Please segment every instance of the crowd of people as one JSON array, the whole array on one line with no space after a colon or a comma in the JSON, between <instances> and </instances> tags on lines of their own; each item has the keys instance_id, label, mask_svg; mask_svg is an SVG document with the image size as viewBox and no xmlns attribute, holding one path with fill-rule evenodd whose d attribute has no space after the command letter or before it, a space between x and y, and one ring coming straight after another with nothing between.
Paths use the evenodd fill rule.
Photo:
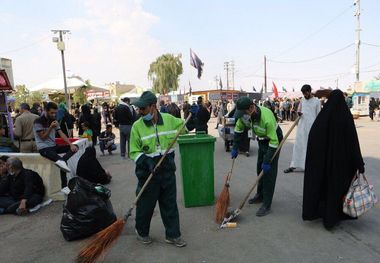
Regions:
<instances>
[{"instance_id":1,"label":"crowd of people","mask_svg":"<svg viewBox=\"0 0 380 263\"><path fill-rule=\"evenodd\" d=\"M180 104L162 101L158 102L156 96L150 92L144 92L139 99L131 104L130 98L121 98L119 105L76 104L72 115L63 103L58 105L52 102L45 103L43 107L36 103L31 107L25 103L20 104L20 113L15 119L14 135L17 139L19 149L25 152L38 152L42 156L52 161L60 168L62 192L68 193L66 172L72 172L67 163L70 158L76 154L78 147L71 139L76 128L79 137L87 139L92 146L87 148L78 161L76 175L94 183L107 184L112 180L111 174L102 167L96 156L95 146L99 145L99 149L103 156L107 152L111 155L116 149L114 127L118 127L120 139L120 156L124 159L131 159L136 163L137 193L141 190L149 175L154 174L152 181L137 203L136 214L136 231L138 239L145 244L150 244L152 240L149 235L151 221L155 205L159 203L161 215L165 228L165 241L178 247L186 246L186 242L182 239L181 235L176 196L174 149L170 149L159 170L155 168L163 153L169 146L175 133L181 130L184 121L182 117L189 120L186 126L188 131L208 133L208 123L212 115L217 118L217 129L224 117L235 118L234 139L230 157L235 158L249 145L248 131L252 130L258 140L257 174L263 171L264 175L258 186L256 194L249 200L249 204L262 204L255 215L264 217L271 212L276 183L279 156L275 154L283 139L282 129L278 123L285 121L299 121L291 162L285 173L290 173L298 169L305 173L302 219L307 220L322 218L326 228L331 229L341 220L352 218L342 213L342 200L356 172L364 173L364 164L355 127L350 110L352 104L341 90L333 90L328 98L319 99L313 96L310 85L304 85L301 90L304 97L295 99L279 98L256 101L244 96L237 100L210 102L200 96L192 105L186 101ZM24 215L42 202L45 190L41 177L35 172L24 168L20 159L3 155L0 159L0 213L9 213ZM13 149L4 138L5 133L0 129L1 146L5 153ZM378 101L372 100L369 106L373 116L378 108ZM66 145L58 145L56 141L57 136L64 141Z\"/></svg>"}]
</instances>

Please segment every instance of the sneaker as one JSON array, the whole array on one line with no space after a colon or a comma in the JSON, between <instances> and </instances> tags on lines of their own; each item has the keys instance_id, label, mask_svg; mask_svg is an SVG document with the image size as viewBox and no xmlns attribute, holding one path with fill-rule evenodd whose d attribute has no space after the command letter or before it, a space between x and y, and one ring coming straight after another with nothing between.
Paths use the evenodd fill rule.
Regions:
<instances>
[{"instance_id":1,"label":"sneaker","mask_svg":"<svg viewBox=\"0 0 380 263\"><path fill-rule=\"evenodd\" d=\"M29 209L29 213L33 213L36 212L42 207L41 204L39 204L34 207Z\"/></svg>"},{"instance_id":2,"label":"sneaker","mask_svg":"<svg viewBox=\"0 0 380 263\"><path fill-rule=\"evenodd\" d=\"M69 167L67 166L66 162L62 160L59 160L55 162L56 166L60 168L62 170L68 173L71 173L71 171Z\"/></svg>"},{"instance_id":3,"label":"sneaker","mask_svg":"<svg viewBox=\"0 0 380 263\"><path fill-rule=\"evenodd\" d=\"M137 236L137 240L141 242L143 244L147 245L152 243L153 241L151 237L149 236L144 237L140 236L137 230L135 228L135 232Z\"/></svg>"},{"instance_id":4,"label":"sneaker","mask_svg":"<svg viewBox=\"0 0 380 263\"><path fill-rule=\"evenodd\" d=\"M248 203L251 204L258 204L263 202L263 197L256 193L256 194L253 198L249 199Z\"/></svg>"},{"instance_id":5,"label":"sneaker","mask_svg":"<svg viewBox=\"0 0 380 263\"><path fill-rule=\"evenodd\" d=\"M66 195L68 195L70 193L70 189L66 186L67 187L62 188L60 191Z\"/></svg>"},{"instance_id":6,"label":"sneaker","mask_svg":"<svg viewBox=\"0 0 380 263\"><path fill-rule=\"evenodd\" d=\"M165 241L166 243L175 245L177 247L184 247L188 244L180 237L176 238L166 238Z\"/></svg>"},{"instance_id":7,"label":"sneaker","mask_svg":"<svg viewBox=\"0 0 380 263\"><path fill-rule=\"evenodd\" d=\"M260 207L256 214L256 216L260 217L268 215L271 211L270 207L267 207L263 205L263 206Z\"/></svg>"}]
</instances>

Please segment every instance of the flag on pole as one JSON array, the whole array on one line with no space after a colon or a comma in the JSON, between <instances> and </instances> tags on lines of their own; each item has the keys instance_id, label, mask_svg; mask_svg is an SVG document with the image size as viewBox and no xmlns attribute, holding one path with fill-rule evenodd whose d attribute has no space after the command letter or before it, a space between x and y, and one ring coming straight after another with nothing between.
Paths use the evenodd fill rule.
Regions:
<instances>
[{"instance_id":1,"label":"flag on pole","mask_svg":"<svg viewBox=\"0 0 380 263\"><path fill-rule=\"evenodd\" d=\"M223 88L223 86L221 76L219 76L219 82L220 90L224 89Z\"/></svg>"},{"instance_id":2,"label":"flag on pole","mask_svg":"<svg viewBox=\"0 0 380 263\"><path fill-rule=\"evenodd\" d=\"M253 91L256 92L256 90L254 86L252 86Z\"/></svg>"},{"instance_id":3,"label":"flag on pole","mask_svg":"<svg viewBox=\"0 0 380 263\"><path fill-rule=\"evenodd\" d=\"M272 80L273 88L273 92L275 96L276 99L278 96L279 96L277 88L274 82Z\"/></svg>"},{"instance_id":4,"label":"flag on pole","mask_svg":"<svg viewBox=\"0 0 380 263\"><path fill-rule=\"evenodd\" d=\"M191 97L192 93L192 89L190 81L189 82L189 94Z\"/></svg>"},{"instance_id":5,"label":"flag on pole","mask_svg":"<svg viewBox=\"0 0 380 263\"><path fill-rule=\"evenodd\" d=\"M197 69L198 73L197 75L198 79L200 79L203 71L203 66L204 64L198 56L190 49L190 62L191 66L192 66Z\"/></svg>"}]
</instances>

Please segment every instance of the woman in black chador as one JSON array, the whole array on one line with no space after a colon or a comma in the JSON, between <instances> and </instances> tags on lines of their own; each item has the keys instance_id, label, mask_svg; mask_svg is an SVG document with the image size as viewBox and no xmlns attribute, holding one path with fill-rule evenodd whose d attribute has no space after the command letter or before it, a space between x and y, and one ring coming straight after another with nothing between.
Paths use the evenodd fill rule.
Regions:
<instances>
[{"instance_id":1,"label":"woman in black chador","mask_svg":"<svg viewBox=\"0 0 380 263\"><path fill-rule=\"evenodd\" d=\"M352 115L346 104L342 91L335 90L331 92L327 102L313 124L309 134L305 171L303 201L303 220L313 220L322 217L325 228L330 229L336 225L341 220L351 218L343 213L343 199L349 188L352 180L357 171L364 174L364 164L360 149L358 138Z\"/></svg>"}]
</instances>

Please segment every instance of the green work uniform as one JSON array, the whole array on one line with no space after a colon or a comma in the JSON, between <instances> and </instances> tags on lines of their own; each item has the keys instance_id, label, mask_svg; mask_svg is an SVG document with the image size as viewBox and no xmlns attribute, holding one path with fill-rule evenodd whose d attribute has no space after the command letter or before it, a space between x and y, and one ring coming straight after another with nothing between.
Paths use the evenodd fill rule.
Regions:
<instances>
[{"instance_id":1,"label":"green work uniform","mask_svg":"<svg viewBox=\"0 0 380 263\"><path fill-rule=\"evenodd\" d=\"M176 238L181 237L176 196L176 180L175 173L176 167L174 159L174 149L171 149L163 162L152 178L137 204L136 213L136 229L140 236L145 237L149 235L150 225L151 220L157 201L159 202L161 217L166 230L166 238ZM177 132L182 126L184 122L183 120L166 113L158 113L158 120L155 126L152 121L146 121L141 118L134 123L131 130L130 145L130 157L135 161L136 165L135 173L138 179L136 194L137 195L150 174L152 161L157 164L162 155L175 138Z\"/></svg>"},{"instance_id":2,"label":"green work uniform","mask_svg":"<svg viewBox=\"0 0 380 263\"><path fill-rule=\"evenodd\" d=\"M271 166L270 170L263 176L258 185L257 192L259 196L263 198L263 204L269 208L271 207L275 186L277 174L279 154L270 162L279 144L283 138L282 130L278 125L272 111L265 107L257 106L257 114L249 120L246 120L242 117L237 120L234 132L234 149L238 149L242 138L241 134L243 133L245 128L248 127L256 134L259 146L257 164L257 175L259 175L262 169L262 164L270 164Z\"/></svg>"}]
</instances>

